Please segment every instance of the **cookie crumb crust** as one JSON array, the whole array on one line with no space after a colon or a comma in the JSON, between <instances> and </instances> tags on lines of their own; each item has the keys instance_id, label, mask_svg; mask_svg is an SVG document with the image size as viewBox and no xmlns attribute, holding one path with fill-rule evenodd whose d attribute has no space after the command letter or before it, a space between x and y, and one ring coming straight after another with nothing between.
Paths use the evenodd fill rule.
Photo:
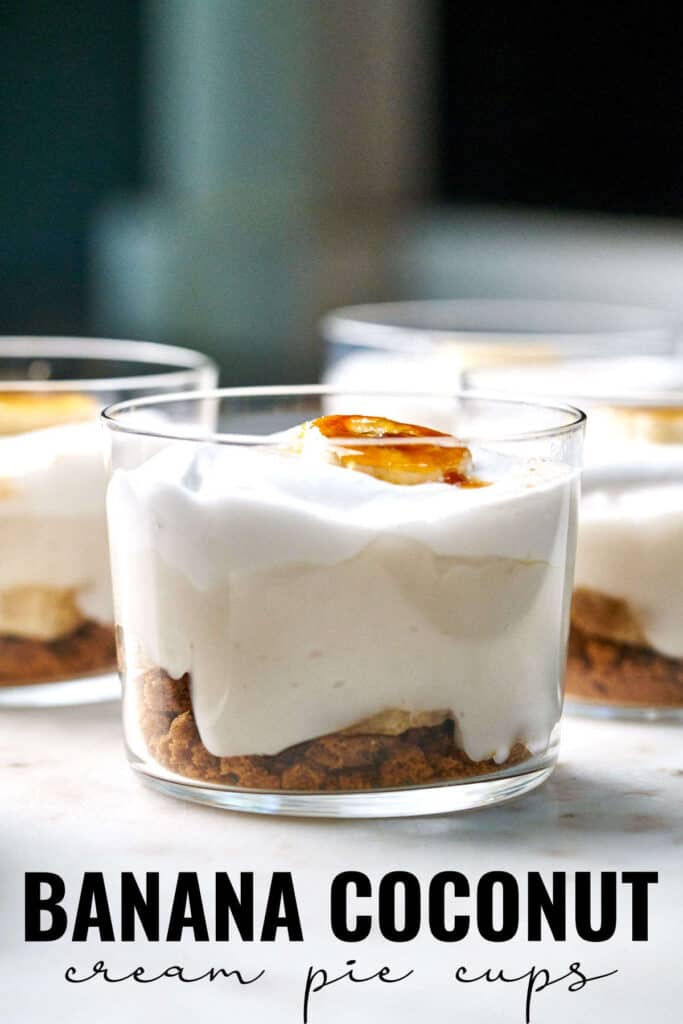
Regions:
<instances>
[{"instance_id":1,"label":"cookie crumb crust","mask_svg":"<svg viewBox=\"0 0 683 1024\"><path fill-rule=\"evenodd\" d=\"M683 707L683 660L666 657L648 647L618 642L588 634L573 624L570 633L566 685L567 696L580 701L627 707Z\"/></svg>"},{"instance_id":2,"label":"cookie crumb crust","mask_svg":"<svg viewBox=\"0 0 683 1024\"><path fill-rule=\"evenodd\" d=\"M47 641L8 635L0 635L0 686L10 686L57 681L115 670L117 661L114 628L88 620L72 632L55 640Z\"/></svg>"},{"instance_id":3,"label":"cookie crumb crust","mask_svg":"<svg viewBox=\"0 0 683 1024\"><path fill-rule=\"evenodd\" d=\"M163 767L181 776L209 783L263 790L334 792L388 788L470 779L503 770L526 760L530 755L524 744L516 743L504 764L491 759L473 762L456 744L456 731L453 719L447 718L434 725L409 728L397 735L346 730L315 738L288 748L273 756L260 755L221 757L211 754L202 743L194 719L191 702L191 679L187 674L177 681L158 668L144 673L137 682L137 695L141 731L150 754Z\"/></svg>"}]
</instances>

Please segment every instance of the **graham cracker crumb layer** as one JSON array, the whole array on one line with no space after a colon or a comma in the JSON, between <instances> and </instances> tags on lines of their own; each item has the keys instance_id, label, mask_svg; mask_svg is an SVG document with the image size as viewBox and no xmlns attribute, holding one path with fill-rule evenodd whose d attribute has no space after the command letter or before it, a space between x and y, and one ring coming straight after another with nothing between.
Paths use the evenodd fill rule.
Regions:
<instances>
[{"instance_id":1,"label":"graham cracker crumb layer","mask_svg":"<svg viewBox=\"0 0 683 1024\"><path fill-rule=\"evenodd\" d=\"M0 636L0 686L20 685L44 682L52 682L116 670L116 649L114 628L88 620L71 633L56 640L46 641L14 636Z\"/></svg>"},{"instance_id":2,"label":"graham cracker crumb layer","mask_svg":"<svg viewBox=\"0 0 683 1024\"><path fill-rule=\"evenodd\" d=\"M329 791L364 790L415 785L451 780L464 780L498 771L526 760L531 754L520 742L514 746L507 761L502 765L490 759L474 763L455 745L455 722L448 718L434 725L409 728L398 735L382 733L361 733L346 730L315 738L288 748L273 756L261 755L218 757L210 753L201 741L192 712L189 675L175 681L160 670L149 670L137 683L141 731L151 756L166 769L187 778L226 786L268 790Z\"/></svg>"},{"instance_id":3,"label":"graham cracker crumb layer","mask_svg":"<svg viewBox=\"0 0 683 1024\"><path fill-rule=\"evenodd\" d=\"M573 624L570 633L566 685L566 696L581 701L627 707L683 707L683 660L665 657L648 647L622 643L588 634Z\"/></svg>"}]
</instances>

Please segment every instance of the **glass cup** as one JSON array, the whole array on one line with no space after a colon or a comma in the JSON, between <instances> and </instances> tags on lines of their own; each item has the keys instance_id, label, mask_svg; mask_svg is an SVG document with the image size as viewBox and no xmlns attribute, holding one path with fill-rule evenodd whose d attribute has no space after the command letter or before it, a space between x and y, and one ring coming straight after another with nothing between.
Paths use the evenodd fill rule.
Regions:
<instances>
[{"instance_id":1,"label":"glass cup","mask_svg":"<svg viewBox=\"0 0 683 1024\"><path fill-rule=\"evenodd\" d=\"M125 398L214 386L217 380L215 364L201 354L186 349L141 342L48 337L0 338L0 706L17 707L92 702L119 696L104 502L106 483L99 413L106 404Z\"/></svg>"},{"instance_id":2,"label":"glass cup","mask_svg":"<svg viewBox=\"0 0 683 1024\"><path fill-rule=\"evenodd\" d=\"M415 395L339 391L316 385L296 388L236 389L125 402L103 411L112 465L107 500L118 641L124 696L124 726L130 764L149 785L185 799L248 811L327 816L375 816L435 813L491 804L522 793L546 779L556 762L575 542L575 525L584 415L572 407L485 400L471 394L432 395L430 418L414 426Z\"/></svg>"},{"instance_id":3,"label":"glass cup","mask_svg":"<svg viewBox=\"0 0 683 1024\"><path fill-rule=\"evenodd\" d=\"M540 365L472 372L466 381L476 388L483 386L512 394L524 393L548 400L573 400L589 412L566 686L568 710L589 714L648 719L683 718L683 357L633 357L563 361L551 368Z\"/></svg>"},{"instance_id":4,"label":"glass cup","mask_svg":"<svg viewBox=\"0 0 683 1024\"><path fill-rule=\"evenodd\" d=\"M680 319L673 314L651 309L576 302L512 300L462 300L396 302L350 307L331 311L320 323L325 342L324 383L341 388L359 387L432 392L462 388L462 376L466 371L494 366L543 361L551 364L561 357L638 353L672 353L681 339Z\"/></svg>"}]
</instances>

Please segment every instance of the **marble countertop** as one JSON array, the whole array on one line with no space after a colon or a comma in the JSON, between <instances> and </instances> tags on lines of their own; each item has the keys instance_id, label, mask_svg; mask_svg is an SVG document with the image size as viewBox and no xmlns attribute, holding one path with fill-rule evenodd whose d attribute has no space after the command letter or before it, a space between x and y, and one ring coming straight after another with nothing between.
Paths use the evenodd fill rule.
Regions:
<instances>
[{"instance_id":1,"label":"marble countertop","mask_svg":"<svg viewBox=\"0 0 683 1024\"><path fill-rule=\"evenodd\" d=\"M497 808L457 815L394 820L310 821L241 815L179 802L144 788L124 763L116 705L0 712L0 756L3 764L2 895L0 906L0 961L1 1019L9 1024L61 1020L105 1023L153 1019L175 1023L209 1012L213 1021L302 1022L302 996L309 967L341 975L352 958L359 975L370 975L386 964L396 974L414 971L398 984L340 982L310 996L310 1024L344 1021L412 1021L432 1009L440 1020L525 1022L525 983L462 985L453 979L455 968L466 964L473 972L495 967L520 975L534 965L557 975L578 960L590 975L619 971L572 994L560 983L534 995L531 1010L533 1024L600 1020L604 1024L652 1019L661 1024L680 1024L683 987L680 950L683 914L683 726L565 719L560 765L543 788ZM483 872L501 869L526 880L527 872L643 870L659 871L659 884L652 888L649 942L631 942L630 901L620 893L617 933L608 943L589 943L577 938L569 905L567 942L528 943L524 934L506 943L484 943L475 932L457 944L436 941L426 924L411 943L392 943L373 932L365 942L350 945L333 938L329 925L329 886L334 875L349 868L365 872L374 882L390 869L414 872L425 889L436 872L456 869L475 882ZM104 871L117 936L119 873L160 871L164 921L179 870L198 872L209 913L214 872L254 872L257 938L272 871L293 872L304 942L147 942L72 942L70 934L55 943L27 944L23 935L23 877L25 871L51 871L64 877L71 923L83 871ZM232 978L188 984L168 977L149 985L131 981L108 984L99 977L83 984L67 984L63 972L72 965L85 977L97 959L120 976L142 964L151 975L177 963L197 975L212 967L267 973L257 984L240 987Z\"/></svg>"}]
</instances>

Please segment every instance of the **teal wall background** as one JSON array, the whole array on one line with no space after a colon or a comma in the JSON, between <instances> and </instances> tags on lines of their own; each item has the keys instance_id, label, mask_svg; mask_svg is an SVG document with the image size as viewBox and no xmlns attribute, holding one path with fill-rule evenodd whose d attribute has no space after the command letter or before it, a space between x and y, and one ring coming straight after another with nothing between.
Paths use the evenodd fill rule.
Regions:
<instances>
[{"instance_id":1,"label":"teal wall background","mask_svg":"<svg viewBox=\"0 0 683 1024\"><path fill-rule=\"evenodd\" d=\"M3 61L0 71L0 332L77 332L87 330L85 307L86 235L90 217L105 195L135 187L141 182L140 105L141 3L137 0L0 0L0 27Z\"/></svg>"}]
</instances>

